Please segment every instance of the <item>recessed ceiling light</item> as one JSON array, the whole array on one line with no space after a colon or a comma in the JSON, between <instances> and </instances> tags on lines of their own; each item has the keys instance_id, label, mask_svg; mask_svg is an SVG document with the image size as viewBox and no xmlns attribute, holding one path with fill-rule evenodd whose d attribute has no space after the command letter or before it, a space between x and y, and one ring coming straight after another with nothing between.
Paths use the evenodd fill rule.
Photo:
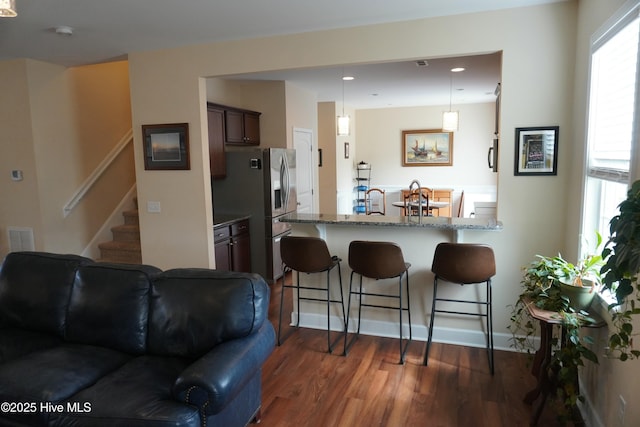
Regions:
<instances>
[{"instance_id":1,"label":"recessed ceiling light","mask_svg":"<svg viewBox=\"0 0 640 427\"><path fill-rule=\"evenodd\" d=\"M457 68L453 68L452 67L451 72L455 72L455 73L464 71L466 69L462 67L455 67Z\"/></svg>"},{"instance_id":2,"label":"recessed ceiling light","mask_svg":"<svg viewBox=\"0 0 640 427\"><path fill-rule=\"evenodd\" d=\"M73 33L73 28L69 26L57 26L56 28L55 26L55 31L57 34L67 36L71 36Z\"/></svg>"},{"instance_id":3,"label":"recessed ceiling light","mask_svg":"<svg viewBox=\"0 0 640 427\"><path fill-rule=\"evenodd\" d=\"M341 78L345 81L350 81L355 79L355 77L351 76L344 76Z\"/></svg>"}]
</instances>

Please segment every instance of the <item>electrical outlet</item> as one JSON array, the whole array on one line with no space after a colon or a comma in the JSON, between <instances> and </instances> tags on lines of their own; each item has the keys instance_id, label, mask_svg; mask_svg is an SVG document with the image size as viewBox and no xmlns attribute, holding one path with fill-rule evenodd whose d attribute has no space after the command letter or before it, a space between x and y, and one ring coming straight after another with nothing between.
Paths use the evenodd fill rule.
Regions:
<instances>
[{"instance_id":1,"label":"electrical outlet","mask_svg":"<svg viewBox=\"0 0 640 427\"><path fill-rule=\"evenodd\" d=\"M618 425L622 427L624 426L624 421L626 406L626 402L622 395L619 395L619 400L618 421Z\"/></svg>"}]
</instances>

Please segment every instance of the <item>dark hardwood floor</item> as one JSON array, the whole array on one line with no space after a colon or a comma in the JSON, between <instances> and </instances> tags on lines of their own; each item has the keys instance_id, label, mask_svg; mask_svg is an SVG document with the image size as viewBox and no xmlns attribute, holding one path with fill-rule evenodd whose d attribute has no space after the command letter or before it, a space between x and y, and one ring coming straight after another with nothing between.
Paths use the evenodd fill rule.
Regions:
<instances>
[{"instance_id":1,"label":"dark hardwood floor","mask_svg":"<svg viewBox=\"0 0 640 427\"><path fill-rule=\"evenodd\" d=\"M507 427L528 426L532 408L522 402L525 393L534 387L535 381L530 372L526 355L502 351L495 351L495 376L490 376L485 349L433 343L429 366L421 365L426 343L416 340L410 345L404 365L399 365L398 340L361 335L353 345L347 357L342 356L342 344L336 346L333 355L326 352L326 331L301 328L296 330L279 346L265 363L263 371L262 427L339 426L434 426ZM276 329L281 285L273 284L269 317ZM553 407L548 404L539 421L538 426L558 426ZM291 309L291 289L285 295L286 319Z\"/></svg>"}]
</instances>

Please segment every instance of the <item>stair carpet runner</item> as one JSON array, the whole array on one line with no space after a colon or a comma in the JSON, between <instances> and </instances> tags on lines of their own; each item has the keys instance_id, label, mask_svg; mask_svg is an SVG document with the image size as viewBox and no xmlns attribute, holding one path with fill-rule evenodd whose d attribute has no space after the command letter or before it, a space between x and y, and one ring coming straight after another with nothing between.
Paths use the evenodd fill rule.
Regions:
<instances>
[{"instance_id":1,"label":"stair carpet runner","mask_svg":"<svg viewBox=\"0 0 640 427\"><path fill-rule=\"evenodd\" d=\"M124 219L124 224L116 226L111 229L113 236L113 241L98 244L101 254L100 262L108 262L134 264L138 264L142 263L138 209L122 212Z\"/></svg>"}]
</instances>

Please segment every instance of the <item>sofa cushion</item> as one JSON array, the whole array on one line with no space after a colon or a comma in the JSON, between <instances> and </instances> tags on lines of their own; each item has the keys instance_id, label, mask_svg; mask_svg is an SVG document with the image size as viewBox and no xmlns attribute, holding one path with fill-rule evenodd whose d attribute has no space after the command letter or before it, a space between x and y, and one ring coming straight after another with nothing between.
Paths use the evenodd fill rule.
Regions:
<instances>
[{"instance_id":1,"label":"sofa cushion","mask_svg":"<svg viewBox=\"0 0 640 427\"><path fill-rule=\"evenodd\" d=\"M171 396L172 387L177 377L187 365L185 359L169 357L140 356L130 361L115 371L103 377L95 384L69 398L69 402L87 402L91 410L84 413L67 413L53 415L54 425L69 426L89 425L95 427L103 426L108 427L116 426L131 427L150 425L159 426L200 426L200 415L197 407L176 401Z\"/></svg>"},{"instance_id":2,"label":"sofa cushion","mask_svg":"<svg viewBox=\"0 0 640 427\"><path fill-rule=\"evenodd\" d=\"M149 320L148 349L151 354L193 357L199 357L217 344L232 339L246 336L256 331L263 323L267 317L269 300L269 288L263 278L256 274L228 272L204 269L173 269L165 272L156 277L153 282Z\"/></svg>"},{"instance_id":3,"label":"sofa cushion","mask_svg":"<svg viewBox=\"0 0 640 427\"><path fill-rule=\"evenodd\" d=\"M90 259L74 255L61 255L38 252L15 252L7 255L0 269L0 327L8 327L53 333L63 337L65 317L72 285L77 267L93 262Z\"/></svg>"},{"instance_id":4,"label":"sofa cushion","mask_svg":"<svg viewBox=\"0 0 640 427\"><path fill-rule=\"evenodd\" d=\"M83 266L78 269L71 296L66 325L65 339L70 342L98 345L134 354L141 354L146 350L147 327L149 300L150 278L162 271L154 267L142 265L96 263L91 265Z\"/></svg>"},{"instance_id":5,"label":"sofa cushion","mask_svg":"<svg viewBox=\"0 0 640 427\"><path fill-rule=\"evenodd\" d=\"M17 402L35 402L39 405L48 402L54 404L62 402L85 388L95 383L98 379L120 367L130 360L131 356L114 350L100 347L76 344L64 344L50 349L34 352L20 358L0 364L0 401ZM20 421L28 425L40 425L46 421L51 413L39 410L34 413L24 414L7 413L3 415Z\"/></svg>"},{"instance_id":6,"label":"sofa cushion","mask_svg":"<svg viewBox=\"0 0 640 427\"><path fill-rule=\"evenodd\" d=\"M0 363L11 360L37 350L40 350L52 347L61 343L62 339L56 335L20 329L9 328L7 329L0 329Z\"/></svg>"}]
</instances>

